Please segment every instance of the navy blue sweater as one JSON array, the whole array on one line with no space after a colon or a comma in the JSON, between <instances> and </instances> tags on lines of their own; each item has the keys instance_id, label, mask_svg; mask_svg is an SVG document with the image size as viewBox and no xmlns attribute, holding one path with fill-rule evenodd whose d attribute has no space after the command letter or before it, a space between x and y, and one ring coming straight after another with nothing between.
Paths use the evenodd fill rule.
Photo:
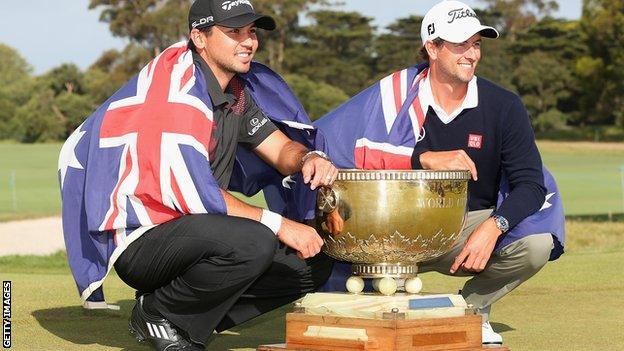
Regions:
<instances>
[{"instance_id":1,"label":"navy blue sweater","mask_svg":"<svg viewBox=\"0 0 624 351\"><path fill-rule=\"evenodd\" d=\"M469 181L469 192L468 207L470 211L493 208L496 204L500 181L503 174L509 183L510 194L495 212L508 220L511 228L530 215L540 209L544 202L545 190L543 179L541 158L537 148L527 112L518 96L489 81L479 77L477 81L478 93L478 107L464 110L448 124L442 123L432 108L428 109L424 126L425 138L416 144L412 158L412 168L421 170L420 155L427 151L446 151L463 149L475 163L478 175L478 181Z\"/></svg>"}]
</instances>

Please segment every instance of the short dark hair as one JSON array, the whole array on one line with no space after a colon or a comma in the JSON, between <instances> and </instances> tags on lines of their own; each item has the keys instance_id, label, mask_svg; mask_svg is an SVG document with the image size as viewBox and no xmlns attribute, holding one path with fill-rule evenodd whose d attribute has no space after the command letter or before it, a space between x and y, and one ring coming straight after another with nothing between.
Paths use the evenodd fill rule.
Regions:
<instances>
[{"instance_id":1,"label":"short dark hair","mask_svg":"<svg viewBox=\"0 0 624 351\"><path fill-rule=\"evenodd\" d=\"M420 50L420 55L423 60L428 62L429 60L429 55L424 44L423 45ZM432 40L433 44L437 47L441 47L444 43L445 42L444 39L438 37Z\"/></svg>"},{"instance_id":2,"label":"short dark hair","mask_svg":"<svg viewBox=\"0 0 624 351\"><path fill-rule=\"evenodd\" d=\"M211 33L213 26L208 26L206 27L198 28L198 32L199 31L207 35ZM187 45L189 49L195 52L197 52L196 48L191 38L189 38Z\"/></svg>"}]
</instances>

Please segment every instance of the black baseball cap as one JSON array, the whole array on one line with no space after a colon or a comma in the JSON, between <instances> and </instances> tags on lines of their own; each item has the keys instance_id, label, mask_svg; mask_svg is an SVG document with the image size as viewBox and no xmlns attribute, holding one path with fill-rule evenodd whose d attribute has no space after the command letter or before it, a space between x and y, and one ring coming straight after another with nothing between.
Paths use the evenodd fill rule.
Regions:
<instances>
[{"instance_id":1,"label":"black baseball cap","mask_svg":"<svg viewBox=\"0 0 624 351\"><path fill-rule=\"evenodd\" d=\"M250 1L248 0L195 0L190 9L188 18L189 22L189 30L217 25L232 28L241 28L255 21L256 27L267 30L272 30L276 28L275 20L269 16L256 13Z\"/></svg>"}]
</instances>

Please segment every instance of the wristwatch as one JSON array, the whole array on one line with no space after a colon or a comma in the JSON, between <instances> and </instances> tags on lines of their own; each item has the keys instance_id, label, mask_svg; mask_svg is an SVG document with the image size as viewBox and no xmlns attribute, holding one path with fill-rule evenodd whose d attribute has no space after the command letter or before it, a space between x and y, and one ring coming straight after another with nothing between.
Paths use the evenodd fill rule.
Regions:
<instances>
[{"instance_id":1,"label":"wristwatch","mask_svg":"<svg viewBox=\"0 0 624 351\"><path fill-rule=\"evenodd\" d=\"M504 234L505 233L509 230L509 224L508 220L504 217L500 215L493 215L492 218L494 219L496 227Z\"/></svg>"},{"instance_id":2,"label":"wristwatch","mask_svg":"<svg viewBox=\"0 0 624 351\"><path fill-rule=\"evenodd\" d=\"M301 166L310 158L314 156L317 156L331 162L331 161L328 155L321 151L317 150L312 150L307 153L302 157L300 162Z\"/></svg>"}]
</instances>

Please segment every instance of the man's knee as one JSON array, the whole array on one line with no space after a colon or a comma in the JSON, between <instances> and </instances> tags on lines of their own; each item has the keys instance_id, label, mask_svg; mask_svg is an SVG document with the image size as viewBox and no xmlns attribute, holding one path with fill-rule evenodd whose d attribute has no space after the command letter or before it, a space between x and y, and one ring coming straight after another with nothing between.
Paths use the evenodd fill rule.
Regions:
<instances>
[{"instance_id":1,"label":"man's knee","mask_svg":"<svg viewBox=\"0 0 624 351\"><path fill-rule=\"evenodd\" d=\"M531 235L519 240L518 245L518 257L520 257L522 261L521 262L525 269L534 273L538 271L548 262L553 246L553 239L551 233L539 234Z\"/></svg>"},{"instance_id":2,"label":"man's knee","mask_svg":"<svg viewBox=\"0 0 624 351\"><path fill-rule=\"evenodd\" d=\"M332 272L332 270L335 261L324 253L320 253L312 259L313 261L311 265L311 279L313 283L315 289L323 285L329 278Z\"/></svg>"},{"instance_id":3,"label":"man's knee","mask_svg":"<svg viewBox=\"0 0 624 351\"><path fill-rule=\"evenodd\" d=\"M275 251L277 247L277 239L274 233L267 227L258 223L254 229L254 234L251 240L253 241L252 245L254 248L249 257L250 261L248 266L258 275L265 271L272 263L275 255Z\"/></svg>"}]
</instances>

